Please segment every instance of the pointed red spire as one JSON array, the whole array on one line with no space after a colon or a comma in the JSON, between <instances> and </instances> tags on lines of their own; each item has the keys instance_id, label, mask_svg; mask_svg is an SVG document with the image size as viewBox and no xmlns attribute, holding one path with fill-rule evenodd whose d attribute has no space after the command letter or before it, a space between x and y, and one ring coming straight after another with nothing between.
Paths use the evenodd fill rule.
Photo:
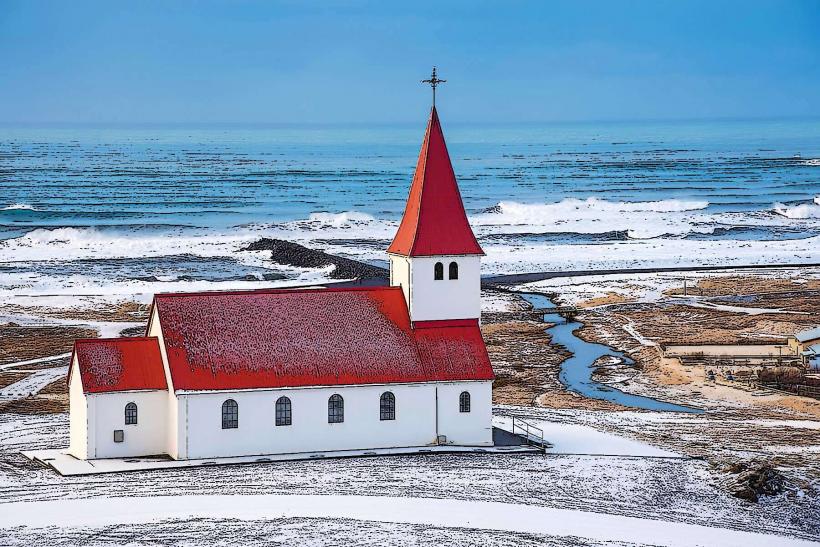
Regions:
<instances>
[{"instance_id":1,"label":"pointed red spire","mask_svg":"<svg viewBox=\"0 0 820 547\"><path fill-rule=\"evenodd\" d=\"M474 235L467 218L436 110L434 105L430 116L403 217L397 233L387 252L407 256L460 255L480 255L484 254Z\"/></svg>"}]
</instances>

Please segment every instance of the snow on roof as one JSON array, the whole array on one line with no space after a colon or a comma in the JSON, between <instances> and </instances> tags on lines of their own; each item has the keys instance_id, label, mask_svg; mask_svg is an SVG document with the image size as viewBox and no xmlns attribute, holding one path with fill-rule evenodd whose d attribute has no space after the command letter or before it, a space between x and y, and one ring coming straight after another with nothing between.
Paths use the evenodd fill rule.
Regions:
<instances>
[{"instance_id":1,"label":"snow on roof","mask_svg":"<svg viewBox=\"0 0 820 547\"><path fill-rule=\"evenodd\" d=\"M75 341L73 354L77 359L84 393L93 393L136 390L165 390L167 387L158 340L153 337L135 337L129 338L94 339L82 339ZM68 381L70 382L70 371Z\"/></svg>"},{"instance_id":2,"label":"snow on roof","mask_svg":"<svg viewBox=\"0 0 820 547\"><path fill-rule=\"evenodd\" d=\"M321 385L344 385L493 379L492 369L477 322L442 322L413 330L403 295L400 287L287 290L270 290L156 295L154 302L160 322L174 390L205 390L291 387Z\"/></svg>"},{"instance_id":3,"label":"snow on roof","mask_svg":"<svg viewBox=\"0 0 820 547\"><path fill-rule=\"evenodd\" d=\"M820 327L796 333L795 338L800 342L804 342L817 339L820 339Z\"/></svg>"},{"instance_id":4,"label":"snow on roof","mask_svg":"<svg viewBox=\"0 0 820 547\"><path fill-rule=\"evenodd\" d=\"M477 241L468 221L435 106L433 107L421 149L403 217L396 235L387 252L407 256L458 255L484 255L483 251Z\"/></svg>"}]
</instances>

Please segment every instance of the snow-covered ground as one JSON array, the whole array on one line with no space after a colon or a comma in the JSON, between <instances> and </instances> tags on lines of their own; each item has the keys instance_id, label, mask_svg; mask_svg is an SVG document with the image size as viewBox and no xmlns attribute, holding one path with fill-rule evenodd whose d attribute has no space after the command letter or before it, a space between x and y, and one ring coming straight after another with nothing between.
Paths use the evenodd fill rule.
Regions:
<instances>
[{"instance_id":1,"label":"snow-covered ground","mask_svg":"<svg viewBox=\"0 0 820 547\"><path fill-rule=\"evenodd\" d=\"M813 545L811 541L771 537L767 535L715 527L599 513L499 502L401 497L332 495L186 495L145 498L100 498L81 500L63 500L8 504L0 517L0 528L96 528L150 523L172 519L193 519L257 521L276 519L307 518L325 520L345 519L359 521L432 526L442 528L485 530L531 534L551 538L569 538L637 545L665 545L672 546L713 545L747 547L781 545Z\"/></svg>"},{"instance_id":2,"label":"snow-covered ground","mask_svg":"<svg viewBox=\"0 0 820 547\"><path fill-rule=\"evenodd\" d=\"M685 279L689 287L694 287L701 278L730 277L749 275L762 276L773 279L820 278L820 268L768 268L762 267L753 271L745 270L722 270L645 273L609 274L590 276L575 276L559 277L520 285L517 289L524 291L539 291L559 293L563 302L574 305L595 298L601 298L614 295L636 302L655 302L664 298L663 291L682 287Z\"/></svg>"},{"instance_id":3,"label":"snow-covered ground","mask_svg":"<svg viewBox=\"0 0 820 547\"><path fill-rule=\"evenodd\" d=\"M4 388L0 389L0 401L14 400L23 398L30 394L34 394L50 383L67 374L67 366L60 366L49 368L35 371L25 378Z\"/></svg>"},{"instance_id":4,"label":"snow-covered ground","mask_svg":"<svg viewBox=\"0 0 820 547\"><path fill-rule=\"evenodd\" d=\"M0 545L150 544L181 543L197 545L228 544L291 544L406 545L439 543L449 545L799 545L815 538L806 512L775 499L752 505L736 499L715 485L707 462L664 456L657 448L596 430L594 413L503 407L499 411L546 425L548 441L554 442L556 453L545 456L475 454L380 457L357 459L289 462L64 478L23 458L19 450L56 447L67 443L67 415L0 415ZM652 425L654 413L614 413L640 427ZM577 455L573 452L619 454L613 456ZM683 420L701 419L675 415L662 419Z\"/></svg>"}]
</instances>

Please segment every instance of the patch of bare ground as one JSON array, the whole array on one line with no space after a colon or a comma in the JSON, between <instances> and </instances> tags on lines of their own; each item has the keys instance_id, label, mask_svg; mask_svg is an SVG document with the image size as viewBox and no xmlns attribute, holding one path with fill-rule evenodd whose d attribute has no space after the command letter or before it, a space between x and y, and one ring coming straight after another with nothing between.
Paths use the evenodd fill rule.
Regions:
<instances>
[{"instance_id":1,"label":"patch of bare ground","mask_svg":"<svg viewBox=\"0 0 820 547\"><path fill-rule=\"evenodd\" d=\"M38 393L38 395L67 395L67 378L64 376L48 384L41 389Z\"/></svg>"},{"instance_id":2,"label":"patch of bare ground","mask_svg":"<svg viewBox=\"0 0 820 547\"><path fill-rule=\"evenodd\" d=\"M68 412L68 394L65 376L51 382L45 386L36 393L18 400L10 401L0 402L0 413L33 414L52 414Z\"/></svg>"},{"instance_id":3,"label":"patch of bare ground","mask_svg":"<svg viewBox=\"0 0 820 547\"><path fill-rule=\"evenodd\" d=\"M787 293L813 291L820 291L820 280L811 278L802 279L798 278L782 279L776 279L764 276L745 275L741 276L721 276L707 277L699 279L695 286L688 285L688 293L706 296L716 296L735 295L739 296L772 293ZM664 294L671 295L683 295L685 289L681 286L665 291Z\"/></svg>"},{"instance_id":4,"label":"patch of bare ground","mask_svg":"<svg viewBox=\"0 0 820 547\"><path fill-rule=\"evenodd\" d=\"M79 307L75 308L53 308L31 307L8 304L3 307L9 312L30 315L39 317L85 321L124 322L134 322L147 321L150 308L148 304L129 301L102 305L96 305L92 308Z\"/></svg>"},{"instance_id":5,"label":"patch of bare ground","mask_svg":"<svg viewBox=\"0 0 820 547\"><path fill-rule=\"evenodd\" d=\"M687 287L687 294L701 296L713 303L742 307L776 309L813 314L812 317L803 317L800 323L813 324L820 322L820 280L811 278L803 279L774 279L761 276L729 276L727 277L712 277L699 280L695 286ZM684 295L683 286L664 291L666 295Z\"/></svg>"},{"instance_id":6,"label":"patch of bare ground","mask_svg":"<svg viewBox=\"0 0 820 547\"><path fill-rule=\"evenodd\" d=\"M52 414L67 413L69 409L68 396L40 395L35 395L12 401L0 402L0 414Z\"/></svg>"},{"instance_id":7,"label":"patch of bare ground","mask_svg":"<svg viewBox=\"0 0 820 547\"><path fill-rule=\"evenodd\" d=\"M635 302L634 298L612 291L610 291L605 295L589 299L578 303L577 307L582 308L589 308L608 305Z\"/></svg>"},{"instance_id":8,"label":"patch of bare ground","mask_svg":"<svg viewBox=\"0 0 820 547\"><path fill-rule=\"evenodd\" d=\"M24 371L15 371L0 371L0 389L4 388L21 380L27 377L31 373Z\"/></svg>"},{"instance_id":9,"label":"patch of bare ground","mask_svg":"<svg viewBox=\"0 0 820 547\"><path fill-rule=\"evenodd\" d=\"M637 332L649 340L664 345L713 344L747 344L752 343L771 344L774 337L783 337L816 324L818 318L813 315L773 314L749 315L714 309L699 308L676 304L651 303L653 304L634 304L613 306L599 313L611 314L621 319L623 324L631 323Z\"/></svg>"},{"instance_id":10,"label":"patch of bare ground","mask_svg":"<svg viewBox=\"0 0 820 547\"><path fill-rule=\"evenodd\" d=\"M73 346L74 340L81 338L93 338L98 336L96 330L78 327L60 326L22 326L11 323L0 325L0 364L33 359L69 352Z\"/></svg>"}]
</instances>

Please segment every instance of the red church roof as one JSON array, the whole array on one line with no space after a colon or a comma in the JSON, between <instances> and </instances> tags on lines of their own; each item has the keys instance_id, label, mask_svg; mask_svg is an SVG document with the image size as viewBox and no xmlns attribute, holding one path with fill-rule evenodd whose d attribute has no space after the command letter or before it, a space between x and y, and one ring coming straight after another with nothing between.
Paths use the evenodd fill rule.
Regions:
<instances>
[{"instance_id":1,"label":"red church roof","mask_svg":"<svg viewBox=\"0 0 820 547\"><path fill-rule=\"evenodd\" d=\"M163 390L167 387L158 339L151 337L135 337L131 338L97 339L83 339L75 341L72 360L76 356L78 363L84 393L92 393L135 390Z\"/></svg>"},{"instance_id":2,"label":"red church roof","mask_svg":"<svg viewBox=\"0 0 820 547\"><path fill-rule=\"evenodd\" d=\"M477 322L443 322L412 329L402 290L398 287L336 289L270 290L156 295L154 303L161 326L174 390L211 390L422 382L462 380L492 380L493 372Z\"/></svg>"},{"instance_id":3,"label":"red church roof","mask_svg":"<svg viewBox=\"0 0 820 547\"><path fill-rule=\"evenodd\" d=\"M484 254L473 233L468 221L446 145L436 109L433 106L418 160L407 203L399 229L387 252L407 256L458 255L480 255Z\"/></svg>"}]
</instances>

